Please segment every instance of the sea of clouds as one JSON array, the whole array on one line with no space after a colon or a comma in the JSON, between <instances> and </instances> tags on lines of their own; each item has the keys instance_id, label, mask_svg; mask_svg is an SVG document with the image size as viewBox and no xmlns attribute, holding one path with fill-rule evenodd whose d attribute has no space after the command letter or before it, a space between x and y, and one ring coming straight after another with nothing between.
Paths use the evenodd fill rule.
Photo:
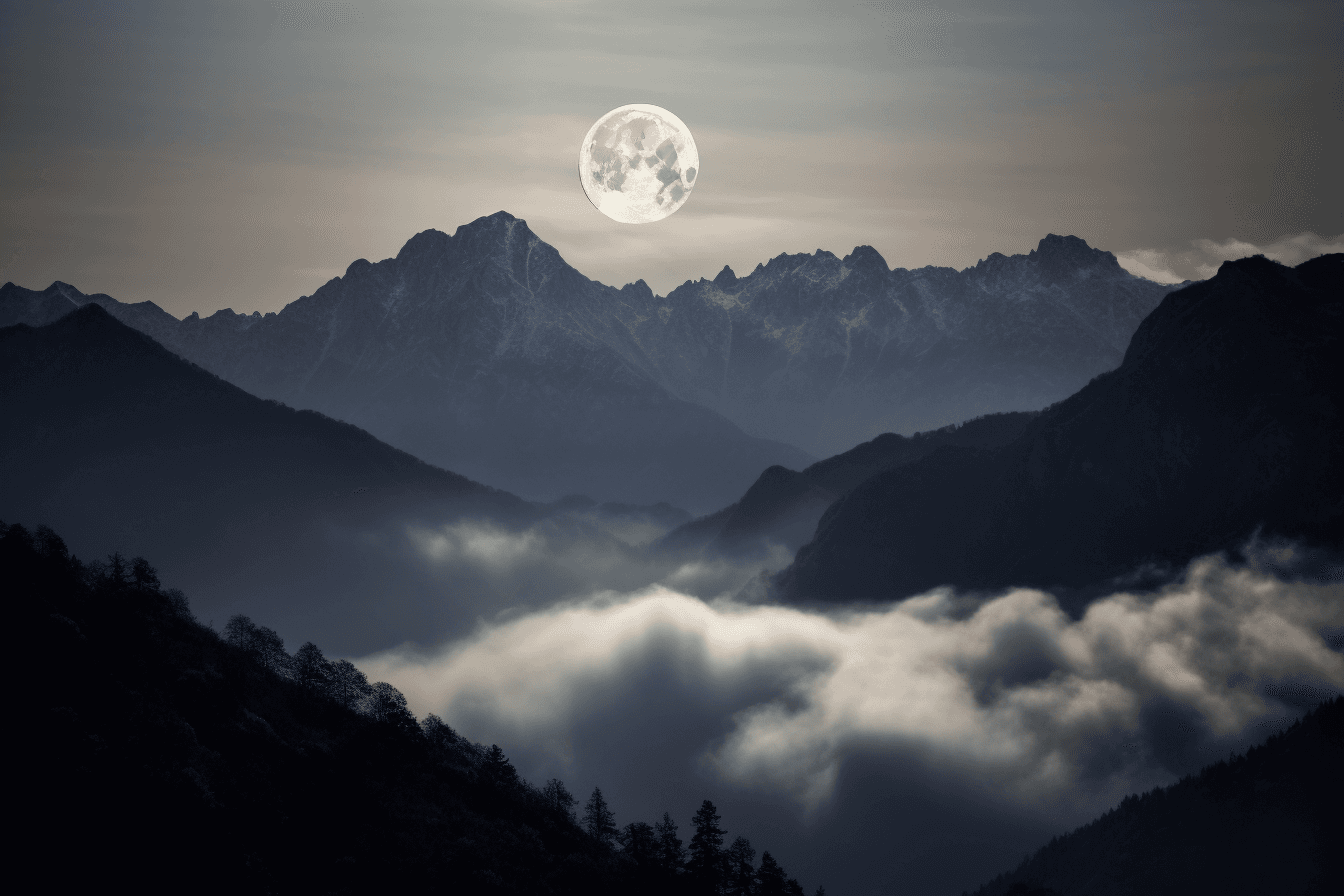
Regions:
<instances>
[{"instance_id":1,"label":"sea of clouds","mask_svg":"<svg viewBox=\"0 0 1344 896\"><path fill-rule=\"evenodd\" d=\"M1344 579L1338 576L1293 577L1278 566L1209 556L1192 562L1179 580L1155 593L1115 593L1093 602L1079 619L1070 618L1048 592L1021 588L974 600L944 588L879 607L804 608L740 602L733 594L758 570L700 561L660 569L663 580L627 590L607 590L505 615L431 651L405 647L366 656L357 663L372 679L389 681L404 692L416 713L438 713L469 737L495 742L561 771L589 764L574 752L586 726L619 727L628 721L632 738L649 737L650 713L704 734L689 757L707 778L788 796L804 815L825 807L847 758L862 753L899 754L1022 804L1098 807L1129 791L1168 781L1214 747L1235 745L1289 721L1305 699L1344 690L1344 658L1326 638L1344 624ZM636 570L617 575L613 557L547 551L536 535L453 527L414 535L426 557L495 564L503 576L518 563L574 564L604 579L638 576Z\"/></svg>"},{"instance_id":2,"label":"sea of clouds","mask_svg":"<svg viewBox=\"0 0 1344 896\"><path fill-rule=\"evenodd\" d=\"M960 893L1012 866L1029 850L1107 810L1127 794L1170 783L1289 725L1316 702L1344 691L1344 566L1287 545L1249 544L1235 561L1220 555L1197 558L1166 586L1146 592L1116 587L1073 617L1046 591L1021 588L985 595L942 588L882 604L787 606L771 603L764 579L792 559L784 548L747 560L648 547L660 527L578 515L513 529L477 522L405 526L385 537L400 563L428 582L416 602L432 601L443 611L411 613L388 602L378 612L406 617L407 643L352 659L373 680L389 681L404 693L417 716L435 713L472 741L499 744L530 782L559 776L581 800L599 785L621 823L657 820L666 810L685 827L703 798L715 801L727 831L771 852L812 891L821 882L831 893Z\"/></svg>"}]
</instances>

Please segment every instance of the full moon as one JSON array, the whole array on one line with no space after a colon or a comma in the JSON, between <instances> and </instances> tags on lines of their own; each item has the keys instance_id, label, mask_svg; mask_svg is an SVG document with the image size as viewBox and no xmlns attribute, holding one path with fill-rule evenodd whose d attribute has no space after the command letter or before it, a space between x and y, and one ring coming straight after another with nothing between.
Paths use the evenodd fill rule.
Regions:
<instances>
[{"instance_id":1,"label":"full moon","mask_svg":"<svg viewBox=\"0 0 1344 896\"><path fill-rule=\"evenodd\" d=\"M690 195L699 173L698 151L688 128L676 115L656 105L632 104L619 107L605 114L592 126L580 147L578 168L583 189L594 206L606 216L623 223L648 223L666 218L682 206Z\"/></svg>"}]
</instances>

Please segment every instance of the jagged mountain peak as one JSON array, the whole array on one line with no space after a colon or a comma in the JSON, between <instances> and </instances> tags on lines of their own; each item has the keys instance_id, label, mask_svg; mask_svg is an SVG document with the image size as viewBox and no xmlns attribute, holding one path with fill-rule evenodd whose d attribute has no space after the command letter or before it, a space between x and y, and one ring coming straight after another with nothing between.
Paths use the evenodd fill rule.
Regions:
<instances>
[{"instance_id":1,"label":"jagged mountain peak","mask_svg":"<svg viewBox=\"0 0 1344 896\"><path fill-rule=\"evenodd\" d=\"M642 278L630 283L628 283L621 287L620 292L623 294L636 296L646 301L650 301L654 298L654 294L652 290Z\"/></svg>"},{"instance_id":2,"label":"jagged mountain peak","mask_svg":"<svg viewBox=\"0 0 1344 896\"><path fill-rule=\"evenodd\" d=\"M857 269L877 268L885 273L891 269L884 258L874 247L867 245L857 246L841 260L846 267Z\"/></svg>"},{"instance_id":3,"label":"jagged mountain peak","mask_svg":"<svg viewBox=\"0 0 1344 896\"><path fill-rule=\"evenodd\" d=\"M534 239L538 239L528 226L526 221L502 210L488 216L483 216L457 228L453 239L473 242L480 238L493 239L504 237L516 239L520 234L514 232L521 228L522 235Z\"/></svg>"},{"instance_id":4,"label":"jagged mountain peak","mask_svg":"<svg viewBox=\"0 0 1344 896\"><path fill-rule=\"evenodd\" d=\"M736 283L738 279L736 275L729 265L725 265L712 282L716 285L721 287L730 286Z\"/></svg>"},{"instance_id":5,"label":"jagged mountain peak","mask_svg":"<svg viewBox=\"0 0 1344 896\"><path fill-rule=\"evenodd\" d=\"M52 282L50 286L43 291L43 295L59 295L72 298L77 297L84 297L83 293L75 287L62 281L57 280Z\"/></svg>"},{"instance_id":6,"label":"jagged mountain peak","mask_svg":"<svg viewBox=\"0 0 1344 896\"><path fill-rule=\"evenodd\" d=\"M1082 238L1072 235L1061 235L1050 233L1041 239L1035 252L1043 254L1058 253L1069 253L1073 254L1088 253L1101 250L1095 250Z\"/></svg>"},{"instance_id":7,"label":"jagged mountain peak","mask_svg":"<svg viewBox=\"0 0 1344 896\"><path fill-rule=\"evenodd\" d=\"M450 252L455 252L467 257L481 257L495 255L521 247L532 248L543 247L558 258L558 253L531 231L525 220L502 210L459 226L451 236L445 232L432 228L417 233L406 242L396 256L397 262L414 262L420 259L440 257Z\"/></svg>"},{"instance_id":8,"label":"jagged mountain peak","mask_svg":"<svg viewBox=\"0 0 1344 896\"><path fill-rule=\"evenodd\" d=\"M403 246L396 257L398 261L425 254L435 254L446 251L452 239L449 235L436 229L431 228L412 236Z\"/></svg>"},{"instance_id":9,"label":"jagged mountain peak","mask_svg":"<svg viewBox=\"0 0 1344 896\"><path fill-rule=\"evenodd\" d=\"M1112 253L1091 247L1085 240L1076 236L1049 234L1039 241L1037 249L1027 254L1027 258L1047 267L1057 268L1066 271L1076 271L1084 269L1098 269L1115 274L1126 273Z\"/></svg>"}]
</instances>

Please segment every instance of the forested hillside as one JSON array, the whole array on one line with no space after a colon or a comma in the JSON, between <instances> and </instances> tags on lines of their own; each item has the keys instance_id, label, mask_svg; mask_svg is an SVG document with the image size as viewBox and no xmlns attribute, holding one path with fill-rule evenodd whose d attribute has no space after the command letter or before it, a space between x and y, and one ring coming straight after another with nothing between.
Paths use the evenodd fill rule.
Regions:
<instances>
[{"instance_id":1,"label":"forested hillside","mask_svg":"<svg viewBox=\"0 0 1344 896\"><path fill-rule=\"evenodd\" d=\"M149 562L113 555L105 562L81 563L52 530L0 524L0 581L14 611L19 714L31 724L17 739L24 785L11 804L12 815L23 820L14 853L42 875L42 889L69 891L129 887L139 892L366 893L404 889L466 893L725 893L802 894L767 851L760 858L742 837L728 843L714 804L704 800L683 843L672 818L618 826L599 789L594 791L577 819L574 799L558 779L539 787L521 779L500 747L474 744L432 715L417 723L400 692L386 683L370 683L350 662L329 660L310 642L291 654L273 631L236 615L221 634L195 621L182 592L164 589Z\"/></svg>"}]
</instances>

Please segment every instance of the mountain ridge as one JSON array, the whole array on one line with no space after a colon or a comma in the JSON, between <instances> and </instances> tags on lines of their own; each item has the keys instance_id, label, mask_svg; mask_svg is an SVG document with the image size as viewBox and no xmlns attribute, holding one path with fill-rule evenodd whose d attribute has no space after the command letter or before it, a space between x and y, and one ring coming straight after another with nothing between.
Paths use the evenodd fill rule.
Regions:
<instances>
[{"instance_id":1,"label":"mountain ridge","mask_svg":"<svg viewBox=\"0 0 1344 896\"><path fill-rule=\"evenodd\" d=\"M909 465L875 475L834 503L820 519L814 537L775 581L782 595L793 600L891 599L946 585L979 590L1011 587L1082 588L1144 566L1174 567L1199 554L1235 549L1263 525L1265 534L1339 542L1344 525L1343 484L1336 459L1344 454L1344 426L1337 383L1344 380L1339 353L1344 256L1328 254L1291 269L1259 257L1225 263L1215 278L1170 294L1137 329L1120 368L1098 376L1076 394L1042 412L1011 445L992 450L943 448Z\"/></svg>"},{"instance_id":2,"label":"mountain ridge","mask_svg":"<svg viewBox=\"0 0 1344 896\"><path fill-rule=\"evenodd\" d=\"M724 417L674 397L644 372L642 350L622 322L620 291L585 279L514 216L501 212L459 227L453 237L430 229L414 236L392 260L354 262L338 277L272 315L239 315L223 311L174 323L142 316L127 320L182 355L254 394L345 419L433 463L532 497L552 499L572 492L641 505L669 499L703 508L722 503L771 463L803 464L813 458L791 446L747 436ZM21 303L20 289L7 284L0 295L6 308ZM98 300L129 319L127 307Z\"/></svg>"},{"instance_id":3,"label":"mountain ridge","mask_svg":"<svg viewBox=\"0 0 1344 896\"><path fill-rule=\"evenodd\" d=\"M842 453L819 461L797 472L780 467L767 468L737 502L714 513L682 524L655 542L656 549L742 556L767 554L772 546L780 545L793 552L810 541L823 514L837 499L877 473L914 462L945 446L988 448L1002 446L1017 438L1037 412L1014 412L987 416L908 437L889 432Z\"/></svg>"},{"instance_id":4,"label":"mountain ridge","mask_svg":"<svg viewBox=\"0 0 1344 896\"><path fill-rule=\"evenodd\" d=\"M522 221L504 210L459 226L452 235L431 228L412 236L392 259L353 261L342 274L275 313L242 315L227 309L178 321L155 306L121 304L102 294L86 297L67 285L38 294L10 284L0 287L0 321L54 314L62 305L94 301L189 359L256 394L345 419L418 456L529 497L550 500L571 492L642 505L668 499L702 513L736 499L770 465L799 469L816 459L792 444L826 446L825 457L886 432L924 431L990 413L1034 409L1063 397L1120 360L1128 335L1168 287L1134 278L1113 257L1075 237L1046 236L1028 255L993 254L969 268L892 269L872 246L857 246L842 258L829 251L777 255L740 278L726 265L713 280L688 281L661 297L639 279L618 289L585 278Z\"/></svg>"},{"instance_id":5,"label":"mountain ridge","mask_svg":"<svg viewBox=\"0 0 1344 896\"><path fill-rule=\"evenodd\" d=\"M451 608L446 600L455 593L393 548L409 525L438 526L459 521L487 522L506 531L524 527L553 512L395 449L349 423L259 398L174 354L151 337L117 321L97 304L91 303L39 329L20 324L0 331L0 517L61 526L82 551L101 553L116 548L159 554L166 575L195 592L205 607L224 614L265 605L282 626L329 632L341 649L369 649L415 637ZM364 632L352 637L341 615L364 620ZM402 590L395 601L372 599L395 585ZM491 592L475 582L459 600Z\"/></svg>"}]
</instances>

